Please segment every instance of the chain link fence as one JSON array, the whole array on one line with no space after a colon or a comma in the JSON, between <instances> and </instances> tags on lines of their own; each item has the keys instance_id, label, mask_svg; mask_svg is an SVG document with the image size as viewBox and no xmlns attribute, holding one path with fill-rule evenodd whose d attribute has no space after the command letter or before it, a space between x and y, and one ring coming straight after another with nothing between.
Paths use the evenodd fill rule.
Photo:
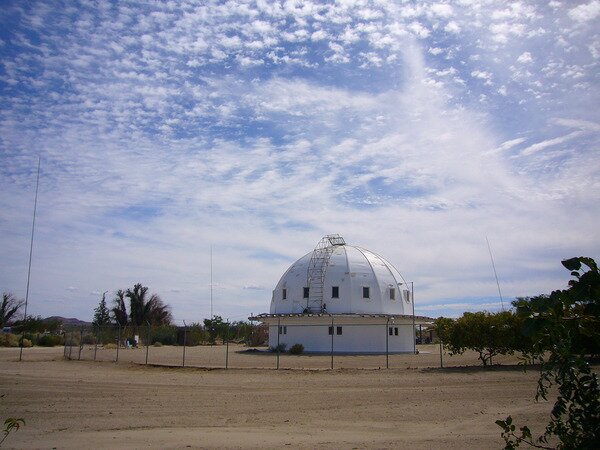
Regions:
<instances>
[{"instance_id":1,"label":"chain link fence","mask_svg":"<svg viewBox=\"0 0 600 450\"><path fill-rule=\"evenodd\" d=\"M332 336L328 352L291 354L283 345L267 346L268 336L267 326L251 325L250 329L242 330L223 324L223 328L217 333L199 325L183 326L128 326L80 327L64 332L63 357L70 360L95 361L178 367L240 369L263 368L282 369L338 369L351 368L378 369L410 366L418 356L415 352L393 353L386 344L386 350L375 354L348 353L337 347L336 336ZM443 349L438 345L425 345L420 348L431 357L435 352L438 366L442 364ZM383 333L385 324L371 324ZM287 325L288 328L300 328L304 325ZM388 330L386 326L385 333L387 345Z\"/></svg>"}]
</instances>

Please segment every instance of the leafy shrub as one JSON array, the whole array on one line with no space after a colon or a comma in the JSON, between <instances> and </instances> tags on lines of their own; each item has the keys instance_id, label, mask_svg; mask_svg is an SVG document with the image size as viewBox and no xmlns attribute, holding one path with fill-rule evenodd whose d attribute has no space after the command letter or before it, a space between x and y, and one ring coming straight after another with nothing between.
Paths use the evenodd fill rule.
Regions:
<instances>
[{"instance_id":1,"label":"leafy shrub","mask_svg":"<svg viewBox=\"0 0 600 450\"><path fill-rule=\"evenodd\" d=\"M63 345L63 341L62 336L58 335L54 335L48 334L46 335L41 335L37 341L37 345L45 347L51 347Z\"/></svg>"},{"instance_id":2,"label":"leafy shrub","mask_svg":"<svg viewBox=\"0 0 600 450\"><path fill-rule=\"evenodd\" d=\"M86 333L85 335L84 333L81 339L82 340L82 344L91 345L95 344L96 342L95 336L92 334Z\"/></svg>"},{"instance_id":3,"label":"leafy shrub","mask_svg":"<svg viewBox=\"0 0 600 450\"><path fill-rule=\"evenodd\" d=\"M116 349L117 347L117 345L116 344L111 342L112 343L108 343L104 345L104 348L107 349Z\"/></svg>"},{"instance_id":4,"label":"leafy shrub","mask_svg":"<svg viewBox=\"0 0 600 450\"><path fill-rule=\"evenodd\" d=\"M461 354L467 349L471 349L479 353L479 358L485 367L491 364L493 357L500 354L511 354L516 350L524 349L528 340L523 337L520 332L521 322L512 311L502 311L497 313L479 312L466 312L459 318L455 320L441 317L435 320L435 328L438 335L443 342L445 347L450 350L451 354Z\"/></svg>"},{"instance_id":5,"label":"leafy shrub","mask_svg":"<svg viewBox=\"0 0 600 450\"><path fill-rule=\"evenodd\" d=\"M270 347L269 351L270 350L272 352L278 352L283 353L286 351L287 345L288 344L282 343L278 344L280 345Z\"/></svg>"},{"instance_id":6,"label":"leafy shrub","mask_svg":"<svg viewBox=\"0 0 600 450\"><path fill-rule=\"evenodd\" d=\"M18 347L19 343L19 337L16 335L9 333L3 333L1 334L0 335L0 346L3 347Z\"/></svg>"},{"instance_id":7,"label":"leafy shrub","mask_svg":"<svg viewBox=\"0 0 600 450\"><path fill-rule=\"evenodd\" d=\"M22 347L27 348L32 347L32 345L33 345L31 340L26 338L23 338L21 344L22 342Z\"/></svg>"},{"instance_id":8,"label":"leafy shrub","mask_svg":"<svg viewBox=\"0 0 600 450\"><path fill-rule=\"evenodd\" d=\"M552 448L545 445L552 439L559 439L556 449L588 449L599 448L600 434L600 380L588 361L587 356L598 352L600 347L600 332L598 326L600 315L600 271L595 261L587 257L575 257L561 262L575 279L570 280L568 289L554 291L550 294L518 300L513 303L517 310L517 315L523 319L523 334L531 339L530 351L525 359L528 364L540 363L538 386L535 398L547 400L553 389L558 393L544 434L534 439L531 430L526 426L520 427L520 436L510 415L504 420L497 420L496 424L502 428L502 436L506 444L505 449L515 449L522 443L535 448Z\"/></svg>"},{"instance_id":9,"label":"leafy shrub","mask_svg":"<svg viewBox=\"0 0 600 450\"><path fill-rule=\"evenodd\" d=\"M80 340L79 333L69 333L65 334L65 345L70 346L79 346L80 344Z\"/></svg>"},{"instance_id":10,"label":"leafy shrub","mask_svg":"<svg viewBox=\"0 0 600 450\"><path fill-rule=\"evenodd\" d=\"M185 333L185 342L186 346L196 346L201 344L205 339L205 333L201 325L197 323L193 323L187 327L187 331ZM179 345L184 345L184 329L179 327L177 334L177 341Z\"/></svg>"},{"instance_id":11,"label":"leafy shrub","mask_svg":"<svg viewBox=\"0 0 600 450\"><path fill-rule=\"evenodd\" d=\"M303 353L304 351L304 347L302 344L298 343L296 344L295 344L290 348L289 353L295 355L299 355Z\"/></svg>"},{"instance_id":12,"label":"leafy shrub","mask_svg":"<svg viewBox=\"0 0 600 450\"><path fill-rule=\"evenodd\" d=\"M252 347L264 345L268 340L268 326L265 324L261 324L256 326L253 326L246 342L247 345Z\"/></svg>"},{"instance_id":13,"label":"leafy shrub","mask_svg":"<svg viewBox=\"0 0 600 450\"><path fill-rule=\"evenodd\" d=\"M153 346L156 347L161 347L164 345L159 341L155 341L157 342L154 342Z\"/></svg>"},{"instance_id":14,"label":"leafy shrub","mask_svg":"<svg viewBox=\"0 0 600 450\"><path fill-rule=\"evenodd\" d=\"M158 327L151 329L151 343L154 344L159 342L163 345L177 345L177 327L166 325Z\"/></svg>"}]
</instances>

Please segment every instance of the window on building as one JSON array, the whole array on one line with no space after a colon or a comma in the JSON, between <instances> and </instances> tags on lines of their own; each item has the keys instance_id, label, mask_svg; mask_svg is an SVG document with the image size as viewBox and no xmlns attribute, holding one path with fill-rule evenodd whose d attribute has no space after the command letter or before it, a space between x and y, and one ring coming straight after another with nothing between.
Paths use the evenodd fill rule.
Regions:
<instances>
[{"instance_id":1,"label":"window on building","mask_svg":"<svg viewBox=\"0 0 600 450\"><path fill-rule=\"evenodd\" d=\"M286 335L287 333L287 326L279 326L279 334L282 335Z\"/></svg>"},{"instance_id":2,"label":"window on building","mask_svg":"<svg viewBox=\"0 0 600 450\"><path fill-rule=\"evenodd\" d=\"M338 335L342 335L342 326L337 326L336 330L336 334Z\"/></svg>"},{"instance_id":3,"label":"window on building","mask_svg":"<svg viewBox=\"0 0 600 450\"><path fill-rule=\"evenodd\" d=\"M332 335L333 333L333 326L329 326L328 329L329 327L329 333L327 334Z\"/></svg>"},{"instance_id":4,"label":"window on building","mask_svg":"<svg viewBox=\"0 0 600 450\"><path fill-rule=\"evenodd\" d=\"M339 287L337 286L332 286L332 293L331 297L334 298L339 298Z\"/></svg>"},{"instance_id":5,"label":"window on building","mask_svg":"<svg viewBox=\"0 0 600 450\"><path fill-rule=\"evenodd\" d=\"M304 287L303 290L303 298L309 298L309 287Z\"/></svg>"},{"instance_id":6,"label":"window on building","mask_svg":"<svg viewBox=\"0 0 600 450\"><path fill-rule=\"evenodd\" d=\"M284 288L282 291L282 300L286 300L287 296L287 289Z\"/></svg>"},{"instance_id":7,"label":"window on building","mask_svg":"<svg viewBox=\"0 0 600 450\"><path fill-rule=\"evenodd\" d=\"M395 291L396 293L395 288L391 287L389 293L390 300L395 300Z\"/></svg>"},{"instance_id":8,"label":"window on building","mask_svg":"<svg viewBox=\"0 0 600 450\"><path fill-rule=\"evenodd\" d=\"M398 327L394 327L394 335L397 336L398 336Z\"/></svg>"},{"instance_id":9,"label":"window on building","mask_svg":"<svg viewBox=\"0 0 600 450\"><path fill-rule=\"evenodd\" d=\"M393 336L393 327L389 327L389 336Z\"/></svg>"},{"instance_id":10,"label":"window on building","mask_svg":"<svg viewBox=\"0 0 600 450\"><path fill-rule=\"evenodd\" d=\"M365 299L369 299L370 297L370 287L366 286L363 286L362 291L363 289L363 298Z\"/></svg>"}]
</instances>

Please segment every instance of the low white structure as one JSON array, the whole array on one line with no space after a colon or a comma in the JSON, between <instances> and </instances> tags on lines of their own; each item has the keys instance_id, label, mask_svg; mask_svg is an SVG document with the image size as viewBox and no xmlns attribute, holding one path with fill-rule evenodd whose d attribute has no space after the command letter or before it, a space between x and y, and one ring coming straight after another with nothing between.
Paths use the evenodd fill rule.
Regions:
<instances>
[{"instance_id":1,"label":"low white structure","mask_svg":"<svg viewBox=\"0 0 600 450\"><path fill-rule=\"evenodd\" d=\"M380 256L366 249L349 245L338 235L328 235L321 240L315 249L298 260L284 273L273 292L269 314L263 314L249 318L269 324L269 344L272 348L284 343L288 349L296 343L302 344L306 352L369 353L398 353L415 351L415 324L431 323L431 318L415 317L412 290L393 265Z\"/></svg>"}]
</instances>

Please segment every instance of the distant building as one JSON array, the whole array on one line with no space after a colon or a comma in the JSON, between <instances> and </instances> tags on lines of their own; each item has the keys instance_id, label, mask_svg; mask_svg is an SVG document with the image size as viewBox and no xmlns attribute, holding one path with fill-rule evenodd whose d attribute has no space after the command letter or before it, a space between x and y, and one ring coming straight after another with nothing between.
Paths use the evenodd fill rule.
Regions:
<instances>
[{"instance_id":1,"label":"distant building","mask_svg":"<svg viewBox=\"0 0 600 450\"><path fill-rule=\"evenodd\" d=\"M413 316L414 308L411 287L394 266L382 257L368 250L346 244L343 238L338 235L328 235L321 239L316 248L295 262L282 276L273 292L269 314L262 314L249 318L269 325L269 346L274 347L284 343L288 348L297 343L303 344L306 352L329 352L333 349L334 353L392 353L413 352L415 348L415 325L432 323L432 318Z\"/></svg>"}]
</instances>

